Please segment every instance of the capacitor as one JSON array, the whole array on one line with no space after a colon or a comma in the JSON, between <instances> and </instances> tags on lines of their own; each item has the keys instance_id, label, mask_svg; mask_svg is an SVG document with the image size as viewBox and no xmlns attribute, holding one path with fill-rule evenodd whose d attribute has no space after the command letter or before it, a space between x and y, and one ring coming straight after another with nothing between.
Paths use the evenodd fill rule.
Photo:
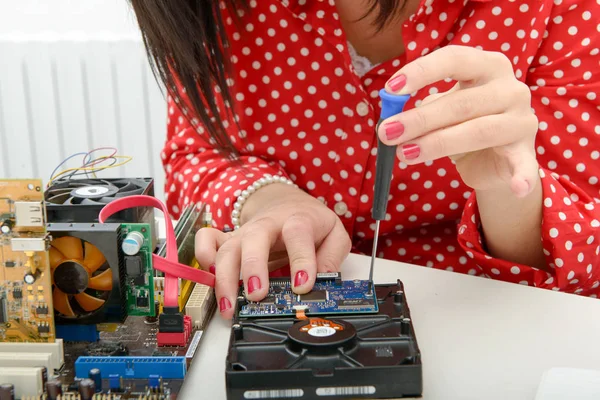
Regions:
<instances>
[{"instance_id":1,"label":"capacitor","mask_svg":"<svg viewBox=\"0 0 600 400\"><path fill-rule=\"evenodd\" d=\"M94 368L89 371L88 375L89 379L93 380L95 384L95 389L96 393L101 392L102 390L102 375L100 369L96 368Z\"/></svg>"},{"instance_id":2,"label":"capacitor","mask_svg":"<svg viewBox=\"0 0 600 400\"><path fill-rule=\"evenodd\" d=\"M11 232L14 226L14 222L11 220L5 220L6 221L3 221L1 227L0 225L0 230L3 234L7 234Z\"/></svg>"},{"instance_id":3,"label":"capacitor","mask_svg":"<svg viewBox=\"0 0 600 400\"><path fill-rule=\"evenodd\" d=\"M123 241L122 245L122 249L125 254L131 256L138 254L140 250L144 243L144 237L141 233L136 231L132 231L127 235Z\"/></svg>"},{"instance_id":4,"label":"capacitor","mask_svg":"<svg viewBox=\"0 0 600 400\"><path fill-rule=\"evenodd\" d=\"M35 282L37 278L37 274L34 274L30 272L29 272L24 275L24 282L29 285L35 283Z\"/></svg>"},{"instance_id":5,"label":"capacitor","mask_svg":"<svg viewBox=\"0 0 600 400\"><path fill-rule=\"evenodd\" d=\"M81 397L82 400L92 400L96 392L95 382L93 380L89 379L84 379L79 382L79 393Z\"/></svg>"},{"instance_id":6,"label":"capacitor","mask_svg":"<svg viewBox=\"0 0 600 400\"><path fill-rule=\"evenodd\" d=\"M14 390L14 386L11 384L4 384L0 385L0 400L14 400L15 398Z\"/></svg>"},{"instance_id":7,"label":"capacitor","mask_svg":"<svg viewBox=\"0 0 600 400\"><path fill-rule=\"evenodd\" d=\"M61 382L57 380L53 380L46 383L46 392L49 400L57 400L60 395L61 397L63 393L62 390L62 386Z\"/></svg>"}]
</instances>

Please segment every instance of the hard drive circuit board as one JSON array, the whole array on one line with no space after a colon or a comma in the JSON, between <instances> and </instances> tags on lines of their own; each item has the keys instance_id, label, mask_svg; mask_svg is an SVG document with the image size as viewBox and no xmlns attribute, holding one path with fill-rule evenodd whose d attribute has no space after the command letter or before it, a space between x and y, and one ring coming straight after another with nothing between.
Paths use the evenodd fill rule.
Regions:
<instances>
[{"instance_id":1,"label":"hard drive circuit board","mask_svg":"<svg viewBox=\"0 0 600 400\"><path fill-rule=\"evenodd\" d=\"M378 304L373 295L372 283L366 280L358 280L342 281L340 273L323 273L318 275L312 291L303 295L294 294L290 279L271 279L268 294L261 302L249 302L243 297L237 300L243 302L239 312L239 317L247 317L291 316L301 312L310 315L328 314L329 315L362 313L378 313Z\"/></svg>"}]
</instances>

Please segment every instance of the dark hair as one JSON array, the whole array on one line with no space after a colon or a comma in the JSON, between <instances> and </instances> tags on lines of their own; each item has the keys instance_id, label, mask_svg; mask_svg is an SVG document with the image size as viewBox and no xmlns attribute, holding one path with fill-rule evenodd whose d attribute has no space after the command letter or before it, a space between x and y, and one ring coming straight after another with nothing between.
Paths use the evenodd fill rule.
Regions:
<instances>
[{"instance_id":1,"label":"dark hair","mask_svg":"<svg viewBox=\"0 0 600 400\"><path fill-rule=\"evenodd\" d=\"M192 110L185 113L187 118L198 117L215 142L217 148L227 155L235 157L236 151L231 140L223 128L223 121L213 94L214 85L219 87L225 105L233 104L227 83L229 68L228 42L220 8L220 1L214 0L130 0L141 32L152 70L155 76L165 87L167 91L181 106L185 107L180 95L175 88L176 81L184 88ZM405 0L369 0L370 6L366 16L377 11L374 23L379 30L403 8ZM235 15L240 8L248 9L246 0L224 0L226 7ZM225 115L231 118L231 110L226 106Z\"/></svg>"}]
</instances>

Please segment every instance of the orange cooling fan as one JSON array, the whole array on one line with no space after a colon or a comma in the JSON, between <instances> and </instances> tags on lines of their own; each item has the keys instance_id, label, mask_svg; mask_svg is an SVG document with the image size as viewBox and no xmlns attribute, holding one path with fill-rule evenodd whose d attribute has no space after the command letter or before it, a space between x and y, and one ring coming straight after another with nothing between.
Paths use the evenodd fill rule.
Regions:
<instances>
[{"instance_id":1,"label":"orange cooling fan","mask_svg":"<svg viewBox=\"0 0 600 400\"><path fill-rule=\"evenodd\" d=\"M68 318L76 318L82 314L94 312L103 307L113 286L113 277L111 269L107 267L107 260L100 250L89 242L72 236L63 236L52 241L49 254L52 277L54 310Z\"/></svg>"}]
</instances>

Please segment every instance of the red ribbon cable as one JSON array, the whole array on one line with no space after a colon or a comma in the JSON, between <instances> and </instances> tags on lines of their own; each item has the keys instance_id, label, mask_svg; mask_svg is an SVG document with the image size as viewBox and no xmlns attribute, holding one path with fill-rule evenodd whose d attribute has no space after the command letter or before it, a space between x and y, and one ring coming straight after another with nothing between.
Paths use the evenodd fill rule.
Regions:
<instances>
[{"instance_id":1,"label":"red ribbon cable","mask_svg":"<svg viewBox=\"0 0 600 400\"><path fill-rule=\"evenodd\" d=\"M166 228L166 258L153 254L153 268L165 273L164 304L167 307L178 307L178 278L180 278L212 287L215 285L215 276L209 272L184 265L178 262L178 250L172 222L165 204L153 197L144 195L135 195L114 200L103 207L99 215L99 222L103 223L111 216L116 213L126 209L138 207L152 207L160 210L164 213Z\"/></svg>"}]
</instances>

